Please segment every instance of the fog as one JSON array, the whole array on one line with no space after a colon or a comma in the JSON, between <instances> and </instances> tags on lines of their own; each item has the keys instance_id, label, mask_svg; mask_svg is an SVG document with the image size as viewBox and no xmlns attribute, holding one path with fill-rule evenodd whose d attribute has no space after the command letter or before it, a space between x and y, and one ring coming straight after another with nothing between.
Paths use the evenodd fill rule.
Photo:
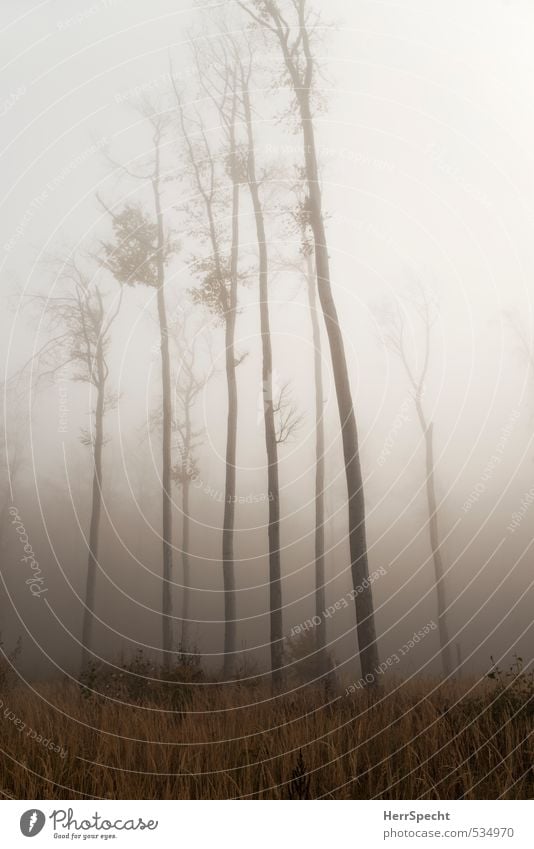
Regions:
<instances>
[{"instance_id":1,"label":"fog","mask_svg":"<svg viewBox=\"0 0 534 849\"><path fill-rule=\"evenodd\" d=\"M383 310L401 304L409 362L421 369L426 331L409 292L425 290L434 314L422 404L433 427L434 469L450 643L457 674L475 675L533 654L534 390L533 288L534 272L534 62L531 45L534 10L526 0L478 0L441 4L440 12L423 0L345 2L333 0L324 7L317 50L319 107L314 117L333 290L343 334L359 435L369 560L380 658L391 658L419 629L438 620L426 491L425 443L406 370L388 343ZM93 473L92 449L80 439L94 424L95 389L66 366L52 373L41 351L50 338L50 318L65 283L50 257L85 254L111 314L123 297L110 335L108 391L117 396L105 413L104 469L92 655L115 662L140 650L157 657L161 649L162 537L161 490L161 366L156 291L147 286L122 286L99 261L113 231L107 208L133 202L150 209L151 182L132 178L121 165L137 173L150 160L152 135L136 105L146 97L171 119L162 148L162 201L167 229L179 245L167 264L165 278L174 404L183 370L177 351L184 313L196 345L195 369L205 382L192 407L196 468L190 487L190 645L215 676L223 666L224 600L221 542L224 503L227 399L224 328L190 293L198 284L198 262L210 249L197 235L185 203L198 196L189 184L171 74L191 124L201 114L214 147L222 132L208 97L199 87L190 45L219 40L221 14L239 39L248 23L232 4L128 0L5 0L0 11L3 65L1 98L3 192L0 207L4 398L5 510L15 507L43 577L41 596L32 593L28 563L10 515L3 514L0 631L5 652L22 639L16 669L27 680L77 674L80 659ZM287 208L302 158L302 139L273 46L266 41L254 56L258 69L250 82L257 158L270 259L269 292L274 392L287 385L299 424L279 450L283 632L287 642L315 613L315 416L312 327L298 234L288 224ZM240 210L240 273L235 338L238 406L234 551L239 662L245 674L270 672L268 506L256 231L248 189L243 186ZM325 588L328 650L345 682L359 675L355 614L349 554L346 481L334 380L324 323L320 315L324 388L325 466ZM182 487L173 483L173 645L180 641L183 582ZM440 676L440 643L434 629L395 666L395 675ZM226 234L232 222L230 188L217 205L217 226ZM179 459L179 440L173 435L173 463Z\"/></svg>"}]
</instances>

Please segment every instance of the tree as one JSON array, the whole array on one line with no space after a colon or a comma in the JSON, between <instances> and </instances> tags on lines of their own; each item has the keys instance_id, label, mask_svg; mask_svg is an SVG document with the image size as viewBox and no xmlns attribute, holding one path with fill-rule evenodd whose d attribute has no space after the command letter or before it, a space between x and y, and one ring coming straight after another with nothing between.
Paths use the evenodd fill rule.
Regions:
<instances>
[{"instance_id":1,"label":"tree","mask_svg":"<svg viewBox=\"0 0 534 849\"><path fill-rule=\"evenodd\" d=\"M51 265L56 268L58 281L65 291L57 295L39 294L31 296L31 301L39 303L46 312L46 321L50 338L39 354L40 378L55 375L60 370L69 370L74 381L88 383L96 392L93 424L82 432L82 443L91 448L93 464L93 474L86 583L82 624L82 648L81 671L87 670L92 649L94 616L102 502L103 473L104 421L105 412L115 403L115 396L107 388L109 373L107 355L111 341L112 326L119 313L122 297L121 291L114 305L107 306L105 293L100 284L93 279L83 267L80 258L72 253L65 261L53 260Z\"/></svg>"},{"instance_id":2,"label":"tree","mask_svg":"<svg viewBox=\"0 0 534 849\"><path fill-rule=\"evenodd\" d=\"M322 364L322 343L316 303L316 276L310 251L305 252L306 267L306 279L314 358L315 420L316 457L315 472L315 613L320 620L316 630L316 649L318 653L317 665L319 676L326 676L325 681L330 681L330 660L327 650L326 620L323 613L326 608L325 585L325 508L324 503L325 479L324 395Z\"/></svg>"},{"instance_id":3,"label":"tree","mask_svg":"<svg viewBox=\"0 0 534 849\"><path fill-rule=\"evenodd\" d=\"M208 308L223 324L225 339L225 367L228 403L226 441L224 510L222 536L222 554L225 619L224 646L224 677L230 679L234 670L237 648L236 637L237 627L234 546L238 404L236 370L243 358L237 356L235 346L235 330L238 307L239 204L242 175L241 155L236 138L236 98L228 77L222 84L222 90L208 78L209 69L201 67L201 57L196 53L198 77L205 92L216 108L225 135L224 152L217 158L210 145L202 118L197 115L193 123L196 131L192 132L187 123L181 98L172 78L189 169L189 177L197 193L197 198L186 205L190 228L196 221L201 240L208 243L209 254L197 261L197 272L200 277L200 285L193 291L194 299ZM217 209L224 201L224 190L221 184L221 158L223 171L231 184L231 233L229 250L223 249L224 236L217 223Z\"/></svg>"},{"instance_id":4,"label":"tree","mask_svg":"<svg viewBox=\"0 0 534 849\"><path fill-rule=\"evenodd\" d=\"M333 684L332 662L327 649L327 635L326 620L323 613L326 608L325 579L325 465L324 398L322 337L318 316L316 289L316 275L313 260L313 244L308 230L301 179L293 188L295 204L290 208L290 225L296 232L300 240L300 258L291 264L286 260L285 264L305 280L312 337L315 413L314 417L315 433L315 519L314 542L315 580L315 614L320 623L314 628L316 673L329 685Z\"/></svg>"},{"instance_id":5,"label":"tree","mask_svg":"<svg viewBox=\"0 0 534 849\"><path fill-rule=\"evenodd\" d=\"M248 142L247 161L247 178L254 214L259 260L259 301L262 354L262 381L264 428L267 459L268 499L269 508L268 527L269 562L270 622L270 646L272 683L275 691L281 689L284 660L281 576L280 518L280 506L278 444L281 437L288 437L284 432L283 417L278 419L281 426L277 431L275 416L275 399L273 389L273 364L269 309L269 272L267 243L263 207L259 191L260 184L257 174L255 148L249 87L252 61L247 69L239 63L241 94ZM277 404L279 414L285 402L282 393Z\"/></svg>"},{"instance_id":6,"label":"tree","mask_svg":"<svg viewBox=\"0 0 534 849\"><path fill-rule=\"evenodd\" d=\"M173 647L172 624L172 595L171 588L173 565L172 530L172 409L171 377L166 300L165 296L166 268L172 255L177 252L178 246L166 230L162 202L162 179L161 150L167 119L147 103L144 113L152 132L153 156L147 170L143 172L135 172L124 166L118 166L131 177L146 182L151 186L153 201L153 212L151 216L139 205L127 203L118 213L104 205L111 216L115 241L103 243L106 265L121 285L145 285L156 290L157 308L160 336L162 403L162 541L163 566L162 587L162 659L164 671L169 671Z\"/></svg>"},{"instance_id":7,"label":"tree","mask_svg":"<svg viewBox=\"0 0 534 849\"><path fill-rule=\"evenodd\" d=\"M394 309L386 308L382 311L382 322L385 327L384 337L387 345L398 356L410 384L415 407L425 444L426 484L426 493L428 513L428 528L434 568L434 574L437 602L441 661L444 674L448 677L452 674L453 666L447 619L447 605L443 562L441 550L435 480L434 441L433 421L429 421L423 406L423 398L430 357L431 329L436 319L435 308L422 286L418 286L416 291L408 297L408 301L414 309L423 328L423 346L421 366L411 363L405 332L406 311L397 303Z\"/></svg>"},{"instance_id":8,"label":"tree","mask_svg":"<svg viewBox=\"0 0 534 849\"><path fill-rule=\"evenodd\" d=\"M290 381L285 381L275 392L273 386L274 397L272 403L274 422L275 436L277 445L283 445L293 441L303 421L303 416L299 411L297 406L292 398L292 389ZM263 407L263 393L262 391L262 409Z\"/></svg>"},{"instance_id":9,"label":"tree","mask_svg":"<svg viewBox=\"0 0 534 849\"><path fill-rule=\"evenodd\" d=\"M365 520L365 507L357 428L343 338L332 290L328 246L322 206L322 197L319 176L312 99L316 68L312 47L314 25L307 0L290 0L289 7L294 17L292 24L287 21L275 0L254 0L251 5L238 0L238 5L265 31L273 36L280 48L288 82L295 98L302 136L304 153L304 180L307 192L304 208L313 237L316 274L319 298L328 336L341 429L348 499L349 539L352 579L355 590L355 601L359 654L363 676L369 673L373 681L377 678L374 673L379 664L372 591L368 578L369 574Z\"/></svg>"},{"instance_id":10,"label":"tree","mask_svg":"<svg viewBox=\"0 0 534 849\"><path fill-rule=\"evenodd\" d=\"M176 484L180 486L182 494L182 529L181 550L183 573L182 604L181 616L182 622L180 651L187 651L190 646L189 626L190 615L190 483L197 473L196 449L199 445L202 431L193 427L193 409L199 395L206 385L210 375L198 373L197 359L198 355L198 343L196 335L191 335L192 317L191 312L186 312L173 325L172 337L178 354L179 369L173 382L175 398L173 420L173 429L178 438L178 460L173 466L173 478Z\"/></svg>"},{"instance_id":11,"label":"tree","mask_svg":"<svg viewBox=\"0 0 534 849\"><path fill-rule=\"evenodd\" d=\"M326 608L325 578L325 462L324 407L324 395L321 335L316 302L316 276L309 244L306 240L304 235L302 248L305 261L305 277L312 337L315 411L314 419L315 431L315 521L314 544L315 576L315 614L320 620L315 630L316 669L319 676L324 677L327 683L330 679L330 660L327 650L326 620L323 613Z\"/></svg>"}]
</instances>

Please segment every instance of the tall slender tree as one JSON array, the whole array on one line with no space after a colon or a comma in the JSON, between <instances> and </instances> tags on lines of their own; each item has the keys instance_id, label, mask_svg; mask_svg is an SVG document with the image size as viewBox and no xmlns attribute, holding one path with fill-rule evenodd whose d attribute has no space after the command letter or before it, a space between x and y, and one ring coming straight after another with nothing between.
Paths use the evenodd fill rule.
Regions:
<instances>
[{"instance_id":1,"label":"tall slender tree","mask_svg":"<svg viewBox=\"0 0 534 849\"><path fill-rule=\"evenodd\" d=\"M251 68L251 61L246 69L240 62L240 86L248 142L247 163L247 175L255 222L259 262L259 301L262 356L262 381L264 426L267 461L268 495L269 512L268 523L270 615L270 648L272 681L274 690L280 690L283 682L284 649L281 568L280 515L280 498L277 430L275 419L275 402L273 384L273 362L269 307L269 275L268 254L263 207L259 192L260 184L257 174L255 144L249 87Z\"/></svg>"},{"instance_id":2,"label":"tall slender tree","mask_svg":"<svg viewBox=\"0 0 534 849\"><path fill-rule=\"evenodd\" d=\"M325 484L325 445L324 422L324 394L321 332L318 317L316 299L316 277L311 254L307 249L305 253L306 269L306 280L314 359L315 429L315 580L315 612L320 621L316 629L316 649L318 653L317 667L320 676L327 676L330 670L327 648L326 620L323 613L326 608L325 585L325 506L324 502Z\"/></svg>"},{"instance_id":3,"label":"tall slender tree","mask_svg":"<svg viewBox=\"0 0 534 849\"><path fill-rule=\"evenodd\" d=\"M180 319L173 323L171 334L179 365L173 381L174 393L173 430L177 437L178 458L173 465L173 478L180 487L182 494L182 518L181 553L183 582L182 586L181 633L181 652L188 651L191 647L190 633L191 557L190 528L191 524L190 501L191 482L197 473L196 450L200 443L202 431L194 426L194 407L209 378L208 374L201 372L198 363L198 337L191 333L192 315L189 311L182 313Z\"/></svg>"},{"instance_id":4,"label":"tall slender tree","mask_svg":"<svg viewBox=\"0 0 534 849\"><path fill-rule=\"evenodd\" d=\"M53 259L52 266L56 271L55 285L63 289L58 295L31 295L31 301L37 301L45 312L45 320L50 338L46 346L39 355L40 378L56 375L60 371L69 375L73 380L90 384L96 392L93 423L82 432L82 442L92 449L93 474L88 546L88 555L81 642L82 646L81 671L87 671L92 649L97 574L99 563L99 548L103 490L103 450L105 441L104 424L105 413L115 402L115 395L108 390L109 369L107 356L111 341L112 326L119 313L123 292L119 292L115 305L106 306L106 299L100 284L85 270L79 257L72 253L65 261Z\"/></svg>"},{"instance_id":5,"label":"tall slender tree","mask_svg":"<svg viewBox=\"0 0 534 849\"><path fill-rule=\"evenodd\" d=\"M164 135L168 122L166 115L158 112L148 102L143 110L152 133L152 160L144 171L135 171L123 165L117 166L134 179L150 184L153 203L152 215L145 212L140 205L126 203L118 213L106 206L111 216L115 241L103 243L106 264L120 284L133 286L139 283L155 289L160 336L162 400L162 546L163 564L162 587L162 664L165 672L169 671L173 651L172 600L173 547L172 540L172 411L171 372L169 348L169 335L165 294L166 268L171 256L177 251L177 244L166 230L162 198L162 184L164 177L161 160Z\"/></svg>"},{"instance_id":6,"label":"tall slender tree","mask_svg":"<svg viewBox=\"0 0 534 849\"><path fill-rule=\"evenodd\" d=\"M398 357L409 381L417 415L424 441L426 478L425 483L428 514L428 530L433 562L438 614L438 626L442 667L445 676L449 677L453 671L452 653L449 635L445 578L439 528L439 518L436 494L434 448L434 433L433 422L429 421L423 405L423 398L430 357L431 343L431 329L435 319L433 304L422 286L418 286L416 291L407 298L414 309L423 328L423 348L419 366L411 362L405 333L406 317L405 310L397 303L394 309L386 308L382 311L382 321L385 327L384 341Z\"/></svg>"},{"instance_id":7,"label":"tall slender tree","mask_svg":"<svg viewBox=\"0 0 534 849\"><path fill-rule=\"evenodd\" d=\"M308 219L301 179L293 187L293 203L290 209L290 220L300 240L300 257L293 263L285 263L304 279L306 290L310 322L313 352L315 452L315 520L314 543L315 581L315 615L320 620L314 631L316 660L315 665L317 673L331 687L334 683L332 665L327 649L327 633L326 620L323 613L326 608L325 575L325 450L323 356L322 338L317 302L316 276L313 257L313 245L308 226Z\"/></svg>"},{"instance_id":8,"label":"tall slender tree","mask_svg":"<svg viewBox=\"0 0 534 849\"><path fill-rule=\"evenodd\" d=\"M198 302L203 303L223 323L225 340L225 365L228 405L227 414L224 511L222 534L222 554L225 621L224 644L224 676L229 679L234 672L237 648L237 624L234 537L236 490L236 469L238 402L236 369L244 357L236 354L235 337L238 303L239 206L242 177L241 153L236 140L236 103L235 88L231 84L231 72L226 69L228 76L222 84L222 90L213 84L197 52L195 56L200 84L208 100L214 104L224 132L223 147L214 153L201 116L197 114L192 122L188 123L180 94L174 84L174 90L189 169L189 177L197 194L197 199L187 205L187 211L193 220L199 220L195 214L201 205L208 227L200 225L201 237L208 245L209 254L196 263L201 282L193 294ZM217 217L219 208L225 197L225 184L228 179L231 187L231 224L230 247L226 248L227 240Z\"/></svg>"},{"instance_id":9,"label":"tall slender tree","mask_svg":"<svg viewBox=\"0 0 534 849\"><path fill-rule=\"evenodd\" d=\"M290 0L288 6L293 19L288 22L276 0L253 0L252 4L238 1L238 5L265 31L273 36L280 49L288 82L294 96L302 134L304 158L304 175L307 192L306 205L309 226L313 235L317 286L329 343L340 420L348 498L349 542L353 586L356 590L355 601L359 655L363 675L371 674L371 681L376 681L375 671L379 664L372 590L368 579L369 575L365 517L365 506L357 427L343 338L332 290L328 244L324 219L315 134L313 103L316 63L312 49L314 24L307 0Z\"/></svg>"}]
</instances>

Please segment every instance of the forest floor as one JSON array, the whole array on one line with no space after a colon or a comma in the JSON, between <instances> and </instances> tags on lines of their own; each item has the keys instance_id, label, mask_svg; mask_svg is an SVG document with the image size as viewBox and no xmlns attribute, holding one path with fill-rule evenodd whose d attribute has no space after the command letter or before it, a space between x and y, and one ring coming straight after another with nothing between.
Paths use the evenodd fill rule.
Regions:
<instances>
[{"instance_id":1,"label":"forest floor","mask_svg":"<svg viewBox=\"0 0 534 849\"><path fill-rule=\"evenodd\" d=\"M274 699L264 684L252 681L223 686L192 676L189 683L148 682L131 670L102 677L95 673L85 688L71 680L30 686L18 684L3 688L0 709L3 758L0 773L0 791L4 797L20 799L110 798L125 799L179 798L344 799L521 799L534 797L533 740L534 708L532 676L522 675L511 681L441 683L437 681L397 682L371 694L361 689L347 696L344 689L330 694L304 686Z\"/></svg>"}]
</instances>

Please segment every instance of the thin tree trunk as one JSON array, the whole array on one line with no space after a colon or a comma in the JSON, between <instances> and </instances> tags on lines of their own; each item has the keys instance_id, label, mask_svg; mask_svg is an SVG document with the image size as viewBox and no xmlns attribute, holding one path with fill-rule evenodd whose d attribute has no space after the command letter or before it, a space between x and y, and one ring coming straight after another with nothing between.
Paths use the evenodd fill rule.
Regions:
<instances>
[{"instance_id":1,"label":"thin tree trunk","mask_svg":"<svg viewBox=\"0 0 534 849\"><path fill-rule=\"evenodd\" d=\"M162 664L165 671L170 671L172 647L172 590L171 586L173 561L172 548L172 501L171 478L172 409L171 392L171 377L168 330L164 289L165 281L164 258L164 247L165 243L160 193L160 173L159 142L156 142L155 176L152 182L157 224L157 304L160 333L163 421L162 450L162 540L163 562L162 601Z\"/></svg>"},{"instance_id":2,"label":"thin tree trunk","mask_svg":"<svg viewBox=\"0 0 534 849\"><path fill-rule=\"evenodd\" d=\"M190 487L188 476L188 469L185 469L185 473L182 477L182 560L183 574L182 609L181 649L184 651L189 651L190 641L189 633L190 629L190 559L189 555L190 539L189 491Z\"/></svg>"},{"instance_id":3,"label":"thin tree trunk","mask_svg":"<svg viewBox=\"0 0 534 849\"><path fill-rule=\"evenodd\" d=\"M223 289L225 285L211 201L205 198L216 274L221 286L221 298L225 324L225 364L228 399L228 411L225 470L225 496L222 541L223 579L225 614L224 654L223 671L226 676L231 676L234 665L236 648L236 617L234 555L234 527L236 484L236 476L237 406L237 393L235 351L235 330L237 291L237 276L233 274L229 294ZM237 239L237 211L234 207L232 254L232 269L237 261L237 242L234 253L234 238Z\"/></svg>"},{"instance_id":4,"label":"thin tree trunk","mask_svg":"<svg viewBox=\"0 0 534 849\"><path fill-rule=\"evenodd\" d=\"M172 646L172 593L171 589L172 571L172 509L171 486L171 450L172 428L170 361L167 328L166 310L163 287L158 287L157 297L161 344L163 404L162 484L162 539L163 561L162 606L162 632L163 666L166 671L170 669Z\"/></svg>"},{"instance_id":5,"label":"thin tree trunk","mask_svg":"<svg viewBox=\"0 0 534 849\"><path fill-rule=\"evenodd\" d=\"M444 579L444 571L440 544L435 483L435 478L433 448L433 423L427 424L423 409L420 400L416 399L416 407L425 441L426 465L426 488L429 522L428 520L430 542L433 560L438 612L438 627L440 642L440 652L443 671L448 678L452 673L453 668L449 638L446 609L447 609Z\"/></svg>"},{"instance_id":6,"label":"thin tree trunk","mask_svg":"<svg viewBox=\"0 0 534 849\"><path fill-rule=\"evenodd\" d=\"M315 480L315 613L319 620L316 630L317 667L319 676L328 676L329 666L326 648L327 644L326 620L323 614L326 608L325 589L325 511L324 506L325 468L324 409L324 396L322 366L322 344L316 304L316 281L311 256L306 254L307 286L314 355L315 412L316 457Z\"/></svg>"},{"instance_id":7,"label":"thin tree trunk","mask_svg":"<svg viewBox=\"0 0 534 849\"><path fill-rule=\"evenodd\" d=\"M307 97L302 91L299 97L303 130L305 160L310 209L310 222L314 236L316 269L318 290L329 342L340 420L348 496L349 534L352 579L354 590L360 663L363 677L369 674L376 680L376 670L379 665L371 585L368 580L369 575L365 523L365 508L357 429L343 339L331 287L328 250L322 210L322 204L317 165L314 130Z\"/></svg>"},{"instance_id":8,"label":"thin tree trunk","mask_svg":"<svg viewBox=\"0 0 534 849\"><path fill-rule=\"evenodd\" d=\"M188 393L185 398L184 409L184 449L182 459L182 568L183 572L182 605L181 651L188 651L190 644L189 629L190 605L190 517L189 506L191 463L191 444L192 440L190 408L191 404L191 397Z\"/></svg>"},{"instance_id":9,"label":"thin tree trunk","mask_svg":"<svg viewBox=\"0 0 534 849\"><path fill-rule=\"evenodd\" d=\"M372 590L368 578L368 563L365 522L365 508L357 429L343 339L331 287L328 249L322 210L322 201L319 180L314 127L310 103L310 97L314 67L306 21L306 0L294 4L298 20L298 35L291 46L289 38L290 29L279 12L277 4L266 0L261 5L263 17L257 16L242 2L238 2L261 26L269 19L272 23L271 29L277 37L296 99L302 127L306 182L308 190L309 222L313 233L318 291L328 336L341 428L348 498L349 538L352 580L354 585L359 656L363 676L370 675L372 681L376 682L376 670L379 664L376 636Z\"/></svg>"},{"instance_id":10,"label":"thin tree trunk","mask_svg":"<svg viewBox=\"0 0 534 849\"><path fill-rule=\"evenodd\" d=\"M100 343L96 355L97 379L97 400L95 414L95 436L93 448L93 476L91 514L89 536L89 549L86 581L85 602L82 625L82 657L81 666L82 672L86 670L90 661L93 637L93 628L96 587L96 576L98 561L99 533L102 501L102 464L103 442L103 425L105 398L105 384L103 354Z\"/></svg>"},{"instance_id":11,"label":"thin tree trunk","mask_svg":"<svg viewBox=\"0 0 534 849\"><path fill-rule=\"evenodd\" d=\"M238 405L236 373L235 340L235 327L236 323L239 231L239 185L235 171L235 145L233 138L230 154L233 172L232 231L229 304L225 324L226 368L228 403L227 424L225 497L223 524L222 553L223 557L223 578L225 613L224 662L224 678L230 678L235 668L236 636L236 609L234 547L234 537L236 482L236 460Z\"/></svg>"},{"instance_id":12,"label":"thin tree trunk","mask_svg":"<svg viewBox=\"0 0 534 849\"><path fill-rule=\"evenodd\" d=\"M235 349L235 327L237 304L238 219L239 187L235 172L233 178L232 242L231 253L230 291L227 292L214 217L213 204L214 163L206 141L207 155L212 171L211 188L209 192L204 188L200 171L190 139L186 130L183 112L176 87L175 92L180 111L181 124L198 190L205 204L216 276L220 286L220 301L225 324L225 361L228 399L228 411L225 474L225 502L223 520L222 549L225 622L223 674L228 677L232 674L236 650L236 614L234 548L234 526L236 491L236 457L237 423L238 418ZM232 120L230 142L230 161L235 169L235 125Z\"/></svg>"},{"instance_id":13,"label":"thin tree trunk","mask_svg":"<svg viewBox=\"0 0 534 849\"><path fill-rule=\"evenodd\" d=\"M269 548L270 624L270 642L271 666L273 689L278 692L282 687L283 669L282 599L281 586L280 543L280 511L278 455L273 403L272 354L269 313L268 270L268 256L263 212L259 194L255 162L255 154L250 101L246 82L243 78L243 100L248 137L248 178L255 219L259 256L259 284L260 324L262 343L262 370L263 404L266 448L268 467L268 490L269 512L268 534Z\"/></svg>"}]
</instances>

